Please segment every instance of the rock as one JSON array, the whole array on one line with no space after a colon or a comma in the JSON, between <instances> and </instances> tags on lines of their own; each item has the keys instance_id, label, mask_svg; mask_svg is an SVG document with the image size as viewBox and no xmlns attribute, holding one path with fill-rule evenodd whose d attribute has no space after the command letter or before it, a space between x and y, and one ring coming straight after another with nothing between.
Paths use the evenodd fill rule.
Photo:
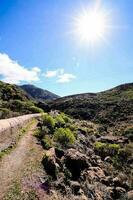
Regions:
<instances>
[{"instance_id":1,"label":"rock","mask_svg":"<svg viewBox=\"0 0 133 200\"><path fill-rule=\"evenodd\" d=\"M113 184L115 187L120 186L121 186L121 181L118 177L114 177L116 178L113 178Z\"/></svg>"},{"instance_id":2,"label":"rock","mask_svg":"<svg viewBox=\"0 0 133 200\"><path fill-rule=\"evenodd\" d=\"M90 158L93 154L94 156L94 152L93 149L89 148L88 147L86 153Z\"/></svg>"},{"instance_id":3,"label":"rock","mask_svg":"<svg viewBox=\"0 0 133 200\"><path fill-rule=\"evenodd\" d=\"M110 200L114 200L114 188L111 187L107 187L104 193L104 199Z\"/></svg>"},{"instance_id":4,"label":"rock","mask_svg":"<svg viewBox=\"0 0 133 200\"><path fill-rule=\"evenodd\" d=\"M105 186L110 186L112 183L112 177L110 176L108 176L104 178L100 178L102 179L100 180L102 184L107 185Z\"/></svg>"},{"instance_id":5,"label":"rock","mask_svg":"<svg viewBox=\"0 0 133 200\"><path fill-rule=\"evenodd\" d=\"M120 198L122 195L126 193L126 190L124 188L120 187L116 187L115 190L115 194L116 198Z\"/></svg>"},{"instance_id":6,"label":"rock","mask_svg":"<svg viewBox=\"0 0 133 200\"><path fill-rule=\"evenodd\" d=\"M103 166L103 161L102 161L100 156L93 154L91 157L91 162L92 166L98 166L102 168Z\"/></svg>"},{"instance_id":7,"label":"rock","mask_svg":"<svg viewBox=\"0 0 133 200\"><path fill-rule=\"evenodd\" d=\"M109 143L113 144L114 143L118 143L116 144L121 143L128 143L128 138L127 138L123 136L117 136L109 135L107 136L101 136L100 139L99 137L97 141L102 142Z\"/></svg>"},{"instance_id":8,"label":"rock","mask_svg":"<svg viewBox=\"0 0 133 200\"><path fill-rule=\"evenodd\" d=\"M105 179L106 178L104 173L102 169L99 167L89 167L89 170L87 171L88 181L91 183L95 181L101 181L101 179Z\"/></svg>"},{"instance_id":9,"label":"rock","mask_svg":"<svg viewBox=\"0 0 133 200\"><path fill-rule=\"evenodd\" d=\"M103 196L101 191L97 190L95 190L95 199L98 200L103 200Z\"/></svg>"},{"instance_id":10,"label":"rock","mask_svg":"<svg viewBox=\"0 0 133 200\"><path fill-rule=\"evenodd\" d=\"M88 199L84 194L81 196L81 200L88 200Z\"/></svg>"},{"instance_id":11,"label":"rock","mask_svg":"<svg viewBox=\"0 0 133 200\"><path fill-rule=\"evenodd\" d=\"M127 195L127 200L133 200L133 190L132 190L128 192Z\"/></svg>"},{"instance_id":12,"label":"rock","mask_svg":"<svg viewBox=\"0 0 133 200\"><path fill-rule=\"evenodd\" d=\"M56 148L55 147L55 151L56 157L61 158L64 156L64 151L62 149Z\"/></svg>"},{"instance_id":13,"label":"rock","mask_svg":"<svg viewBox=\"0 0 133 200\"><path fill-rule=\"evenodd\" d=\"M56 162L55 150L56 149L52 148L51 149L47 151L42 161L44 168L47 174L50 175L55 179L57 178L57 173L59 166Z\"/></svg>"},{"instance_id":14,"label":"rock","mask_svg":"<svg viewBox=\"0 0 133 200\"><path fill-rule=\"evenodd\" d=\"M78 195L80 190L80 186L79 182L73 181L71 181L70 184L70 186L74 194L74 195Z\"/></svg>"},{"instance_id":15,"label":"rock","mask_svg":"<svg viewBox=\"0 0 133 200\"><path fill-rule=\"evenodd\" d=\"M110 156L106 156L108 157L105 157L104 161L110 163L112 163L112 160Z\"/></svg>"},{"instance_id":16,"label":"rock","mask_svg":"<svg viewBox=\"0 0 133 200\"><path fill-rule=\"evenodd\" d=\"M68 149L65 154L64 157L64 162L66 166L70 171L72 175L72 179L75 180L77 180L80 176L81 172L89 167L88 158L85 154L83 154L78 151L74 149Z\"/></svg>"}]
</instances>

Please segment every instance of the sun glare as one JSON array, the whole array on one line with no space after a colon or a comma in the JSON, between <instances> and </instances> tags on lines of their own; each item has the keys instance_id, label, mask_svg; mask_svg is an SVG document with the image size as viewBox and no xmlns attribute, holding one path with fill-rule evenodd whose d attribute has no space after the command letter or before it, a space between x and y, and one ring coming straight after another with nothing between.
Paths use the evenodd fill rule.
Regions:
<instances>
[{"instance_id":1,"label":"sun glare","mask_svg":"<svg viewBox=\"0 0 133 200\"><path fill-rule=\"evenodd\" d=\"M105 11L94 10L90 10L92 11L86 11L81 14L81 15L76 18L74 24L75 22L75 31L78 36L79 36L80 40L87 42L93 43L97 41L97 40L104 39L105 35L107 31L107 17L104 12Z\"/></svg>"}]
</instances>

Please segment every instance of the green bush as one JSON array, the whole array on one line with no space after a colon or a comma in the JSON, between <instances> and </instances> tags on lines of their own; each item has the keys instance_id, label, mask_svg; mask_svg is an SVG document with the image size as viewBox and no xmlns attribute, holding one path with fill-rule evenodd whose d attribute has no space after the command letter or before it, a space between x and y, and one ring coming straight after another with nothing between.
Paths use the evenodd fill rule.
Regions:
<instances>
[{"instance_id":1,"label":"green bush","mask_svg":"<svg viewBox=\"0 0 133 200\"><path fill-rule=\"evenodd\" d=\"M42 117L43 122L44 126L45 126L51 131L53 131L55 126L55 121L53 117L48 114L45 113Z\"/></svg>"},{"instance_id":2,"label":"green bush","mask_svg":"<svg viewBox=\"0 0 133 200\"><path fill-rule=\"evenodd\" d=\"M61 115L63 119L65 122L66 123L71 123L72 119L71 121L71 118L66 115L67 114L61 113Z\"/></svg>"},{"instance_id":3,"label":"green bush","mask_svg":"<svg viewBox=\"0 0 133 200\"><path fill-rule=\"evenodd\" d=\"M126 145L125 144L124 148L119 149L118 155L120 160L123 162L127 161L129 157L130 158L133 157L133 143L130 143Z\"/></svg>"},{"instance_id":4,"label":"green bush","mask_svg":"<svg viewBox=\"0 0 133 200\"><path fill-rule=\"evenodd\" d=\"M120 145L118 144L108 144L100 142L96 142L94 146L94 148L97 154L101 156L103 158L105 158L107 156L113 156L117 155L120 148Z\"/></svg>"},{"instance_id":5,"label":"green bush","mask_svg":"<svg viewBox=\"0 0 133 200\"><path fill-rule=\"evenodd\" d=\"M55 118L55 125L58 127L64 127L65 123L65 122L62 116L61 115L57 115Z\"/></svg>"},{"instance_id":6,"label":"green bush","mask_svg":"<svg viewBox=\"0 0 133 200\"><path fill-rule=\"evenodd\" d=\"M31 106L30 108L29 106L29 110L33 113L43 113L43 110L42 109L35 106Z\"/></svg>"},{"instance_id":7,"label":"green bush","mask_svg":"<svg viewBox=\"0 0 133 200\"><path fill-rule=\"evenodd\" d=\"M75 138L74 134L69 130L71 129L65 128L60 128L56 130L55 131L54 135L54 139L57 143L58 142L63 145L67 145L72 144L75 142Z\"/></svg>"},{"instance_id":8,"label":"green bush","mask_svg":"<svg viewBox=\"0 0 133 200\"><path fill-rule=\"evenodd\" d=\"M50 148L53 146L53 140L51 139L49 135L45 135L41 142L42 142L43 147L48 150Z\"/></svg>"},{"instance_id":9,"label":"green bush","mask_svg":"<svg viewBox=\"0 0 133 200\"><path fill-rule=\"evenodd\" d=\"M6 118L10 116L10 110L5 108L0 108L0 119L2 119Z\"/></svg>"}]
</instances>

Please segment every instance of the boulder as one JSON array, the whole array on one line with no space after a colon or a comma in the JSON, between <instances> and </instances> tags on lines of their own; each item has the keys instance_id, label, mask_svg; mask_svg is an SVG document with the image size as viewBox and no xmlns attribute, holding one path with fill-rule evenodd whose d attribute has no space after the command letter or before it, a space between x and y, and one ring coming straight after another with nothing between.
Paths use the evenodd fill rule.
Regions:
<instances>
[{"instance_id":1,"label":"boulder","mask_svg":"<svg viewBox=\"0 0 133 200\"><path fill-rule=\"evenodd\" d=\"M72 190L72 192L75 194L73 195L78 195L80 190L80 183L76 181L70 181L70 186Z\"/></svg>"},{"instance_id":2,"label":"boulder","mask_svg":"<svg viewBox=\"0 0 133 200\"><path fill-rule=\"evenodd\" d=\"M128 192L127 195L127 200L133 200L133 190L132 190Z\"/></svg>"},{"instance_id":3,"label":"boulder","mask_svg":"<svg viewBox=\"0 0 133 200\"><path fill-rule=\"evenodd\" d=\"M95 181L100 181L106 178L106 177L103 170L99 167L89 167L89 170L87 172L87 178L90 183L93 183Z\"/></svg>"},{"instance_id":4,"label":"boulder","mask_svg":"<svg viewBox=\"0 0 133 200\"><path fill-rule=\"evenodd\" d=\"M120 186L121 186L121 182L120 178L116 177L114 178L113 179L113 184L115 187Z\"/></svg>"},{"instance_id":5,"label":"boulder","mask_svg":"<svg viewBox=\"0 0 133 200\"><path fill-rule=\"evenodd\" d=\"M48 175L50 175L55 179L57 179L57 174L59 167L60 166L56 163L56 159L55 150L56 149L52 148L51 149L47 151L43 158L42 162L45 170Z\"/></svg>"},{"instance_id":6,"label":"boulder","mask_svg":"<svg viewBox=\"0 0 133 200\"><path fill-rule=\"evenodd\" d=\"M115 190L115 194L116 198L119 198L123 196L126 192L126 190L124 188L120 187L116 187Z\"/></svg>"},{"instance_id":7,"label":"boulder","mask_svg":"<svg viewBox=\"0 0 133 200\"><path fill-rule=\"evenodd\" d=\"M87 156L74 149L68 149L65 153L64 158L64 162L66 167L68 168L72 175L72 179L75 180L77 180L80 176L81 172L89 167L90 165L88 161L89 160Z\"/></svg>"}]
</instances>

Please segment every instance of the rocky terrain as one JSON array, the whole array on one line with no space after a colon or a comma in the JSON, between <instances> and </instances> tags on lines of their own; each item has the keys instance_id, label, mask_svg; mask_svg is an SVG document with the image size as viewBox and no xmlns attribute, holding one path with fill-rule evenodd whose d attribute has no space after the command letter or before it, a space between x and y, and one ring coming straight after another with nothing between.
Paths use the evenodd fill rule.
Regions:
<instances>
[{"instance_id":1,"label":"rocky terrain","mask_svg":"<svg viewBox=\"0 0 133 200\"><path fill-rule=\"evenodd\" d=\"M46 192L50 194L52 192L56 193L59 192L63 196L69 199L84 200L100 200L129 199L133 198L133 154L133 146L132 139L121 135L117 136L111 133L107 134L106 130L102 129L101 125L92 122L72 119L55 111L49 114L45 114L42 121L38 124L40 132L39 131L38 137L41 142L43 147L46 151L42 161L46 175L44 177L43 187ZM133 130L131 129L131 135Z\"/></svg>"},{"instance_id":2,"label":"rocky terrain","mask_svg":"<svg viewBox=\"0 0 133 200\"><path fill-rule=\"evenodd\" d=\"M9 167L14 166L12 170L11 180L17 181L17 184L11 181L8 188L7 195L3 195L3 200L15 200L19 199L26 200L30 199L35 200L83 200L133 200L133 84L125 84L104 92L93 94L88 93L79 95L70 96L53 100L49 102L36 102L28 94L21 92L16 86L0 83L3 85L0 91L2 104L0 109L10 109L14 114L14 111L20 114L25 112L29 112L29 107L33 106L41 112L41 117L34 127L34 131L27 131L18 145L11 153L7 152L2 159L0 165L0 172L5 171L4 178L10 171L3 170L2 166L6 166L9 159ZM34 166L34 171L31 167L27 175L26 171L28 166ZM13 169L17 169L18 178L15 174ZM15 156L20 154L18 161ZM16 92L18 95L16 100ZM3 190L0 190L1 194ZM25 145L20 145L24 143Z\"/></svg>"}]
</instances>

